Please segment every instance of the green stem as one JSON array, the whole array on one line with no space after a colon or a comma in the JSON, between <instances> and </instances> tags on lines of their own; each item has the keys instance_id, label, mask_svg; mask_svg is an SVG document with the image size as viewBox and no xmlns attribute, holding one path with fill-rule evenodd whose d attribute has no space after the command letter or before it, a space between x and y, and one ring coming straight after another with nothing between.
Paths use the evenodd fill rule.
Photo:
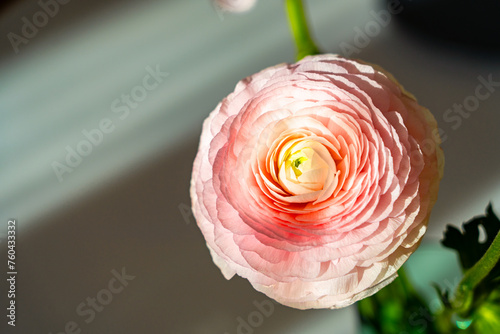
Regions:
<instances>
[{"instance_id":1,"label":"green stem","mask_svg":"<svg viewBox=\"0 0 500 334\"><path fill-rule=\"evenodd\" d=\"M465 272L464 276L458 286L455 298L453 302L453 305L457 312L467 312L472 304L473 291L477 286L490 272L493 269L500 259L500 232L499 232L486 252L480 260L471 268Z\"/></svg>"},{"instance_id":2,"label":"green stem","mask_svg":"<svg viewBox=\"0 0 500 334\"><path fill-rule=\"evenodd\" d=\"M310 35L302 1L303 0L286 0L286 8L289 20L290 27L297 47L297 60L301 59L308 55L312 55L320 53L319 49L317 47L312 39Z\"/></svg>"},{"instance_id":3,"label":"green stem","mask_svg":"<svg viewBox=\"0 0 500 334\"><path fill-rule=\"evenodd\" d=\"M452 321L453 311L449 310L451 309L444 308L444 309L434 315L434 322L436 329L439 333L448 333L448 334L452 333L457 332L457 330Z\"/></svg>"},{"instance_id":4,"label":"green stem","mask_svg":"<svg viewBox=\"0 0 500 334\"><path fill-rule=\"evenodd\" d=\"M407 295L413 294L417 295L416 291L415 290L411 284L406 273L406 272L402 266L398 271L398 276L403 287Z\"/></svg>"}]
</instances>

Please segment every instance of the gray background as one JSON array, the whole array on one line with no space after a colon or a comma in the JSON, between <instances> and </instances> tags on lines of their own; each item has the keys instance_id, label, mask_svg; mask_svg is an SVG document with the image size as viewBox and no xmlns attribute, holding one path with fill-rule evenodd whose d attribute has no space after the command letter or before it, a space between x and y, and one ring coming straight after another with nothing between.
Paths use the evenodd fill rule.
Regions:
<instances>
[{"instance_id":1,"label":"gray background","mask_svg":"<svg viewBox=\"0 0 500 334\"><path fill-rule=\"evenodd\" d=\"M0 11L0 217L3 227L9 218L17 218L17 328L7 327L2 313L0 333L60 333L69 321L75 321L83 333L238 333L239 318L247 320L258 310L253 303L268 300L240 277L227 282L211 261L203 239L189 211L189 178L203 119L241 78L278 63L294 61L294 53L281 0L261 0L251 13L236 16L216 11L209 1L72 1L64 5L16 54L7 36L11 32L21 35L24 17L30 19L41 9L37 1L18 1ZM351 56L384 66L433 113L447 137L443 145L446 157L445 176L423 247L410 259L409 271L423 289L430 280L452 286L458 278L453 253L439 250L438 241L446 224L457 224L483 212L488 201L500 208L499 112L500 90L496 91L456 127L444 118L445 111L475 93L479 76L500 82L500 61L497 55L486 55L476 50L466 51L413 36L394 20L374 34L359 52ZM315 36L325 52L342 53L341 42L356 46L357 28L363 31L376 23L372 13L384 9L382 2L316 0L307 2ZM255 333L356 333L357 321L356 309L299 311L275 304L274 311L251 330ZM82 130L92 130L103 118L111 119L116 128L70 173L59 182L51 166L54 161L64 162L67 145L74 148L83 139ZM111 109L112 101L141 84L147 68L158 66L170 75L123 121ZM107 288L114 269L136 277L89 323L75 311L78 305ZM0 282L2 309L4 309L6 285ZM5 226L0 232L2 254L5 250Z\"/></svg>"}]
</instances>

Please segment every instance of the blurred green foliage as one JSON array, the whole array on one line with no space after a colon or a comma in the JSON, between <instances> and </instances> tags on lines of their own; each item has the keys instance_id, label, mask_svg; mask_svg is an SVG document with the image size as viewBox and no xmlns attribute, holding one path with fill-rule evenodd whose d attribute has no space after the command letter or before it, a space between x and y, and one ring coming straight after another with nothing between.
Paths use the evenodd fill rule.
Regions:
<instances>
[{"instance_id":1,"label":"blurred green foliage","mask_svg":"<svg viewBox=\"0 0 500 334\"><path fill-rule=\"evenodd\" d=\"M489 204L485 215L476 217L463 224L461 230L452 226L448 226L442 241L442 245L457 252L464 276L454 292L440 288L437 284L433 285L441 300L442 308L433 313L417 291L412 286L402 269L398 272L399 276L395 281L374 295L357 303L362 325L362 334L432 334L436 333L451 334L455 333L472 334L500 334L500 221Z\"/></svg>"}]
</instances>

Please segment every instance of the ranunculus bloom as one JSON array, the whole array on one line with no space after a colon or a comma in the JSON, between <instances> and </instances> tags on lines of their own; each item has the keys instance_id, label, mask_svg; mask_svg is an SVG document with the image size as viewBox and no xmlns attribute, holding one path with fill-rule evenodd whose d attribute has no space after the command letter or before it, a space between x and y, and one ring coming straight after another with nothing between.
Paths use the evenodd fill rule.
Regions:
<instances>
[{"instance_id":1,"label":"ranunculus bloom","mask_svg":"<svg viewBox=\"0 0 500 334\"><path fill-rule=\"evenodd\" d=\"M235 273L249 280L255 288L281 303L296 308L337 308L349 305L380 290L397 276L396 272L418 246L426 229L431 209L437 198L438 184L442 175L443 159L434 117L396 82L392 76L377 67L332 55L309 56L295 64L283 64L268 68L241 81L230 95L222 101L204 122L199 149L194 163L191 186L193 212L215 263L229 280Z\"/></svg>"},{"instance_id":2,"label":"ranunculus bloom","mask_svg":"<svg viewBox=\"0 0 500 334\"><path fill-rule=\"evenodd\" d=\"M255 4L257 0L214 0L215 4L221 9L225 11L232 12L244 12L250 10Z\"/></svg>"}]
</instances>

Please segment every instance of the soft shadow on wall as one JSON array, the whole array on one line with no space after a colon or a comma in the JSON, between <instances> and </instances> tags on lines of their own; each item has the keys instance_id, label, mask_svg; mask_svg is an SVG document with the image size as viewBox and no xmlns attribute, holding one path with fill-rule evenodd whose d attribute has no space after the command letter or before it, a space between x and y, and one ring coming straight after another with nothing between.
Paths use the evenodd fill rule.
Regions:
<instances>
[{"instance_id":1,"label":"soft shadow on wall","mask_svg":"<svg viewBox=\"0 0 500 334\"><path fill-rule=\"evenodd\" d=\"M3 0L0 4L0 46L0 61L14 58L20 50L42 42L45 37L53 37L56 41L65 37L65 30L86 20L104 20L118 10L126 8L131 11L140 6L136 1L130 0L87 0L83 1L69 0ZM145 0L140 3L150 2L155 0Z\"/></svg>"}]
</instances>

